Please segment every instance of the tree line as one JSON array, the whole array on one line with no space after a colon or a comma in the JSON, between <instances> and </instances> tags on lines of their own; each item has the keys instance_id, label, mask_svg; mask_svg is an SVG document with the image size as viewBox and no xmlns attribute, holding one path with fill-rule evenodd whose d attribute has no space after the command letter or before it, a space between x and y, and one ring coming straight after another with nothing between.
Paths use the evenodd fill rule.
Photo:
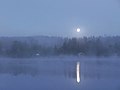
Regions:
<instances>
[{"instance_id":1,"label":"tree line","mask_svg":"<svg viewBox=\"0 0 120 90\"><path fill-rule=\"evenodd\" d=\"M11 42L11 44L8 43L7 48L5 48L3 43L1 41L0 44L0 56L11 57L37 57L41 56L56 55L70 55L87 56L110 56L115 55L120 56L120 37L118 36L114 36L116 37L91 37L75 38L65 38L63 43L61 44L63 45L56 45L53 47L45 47L37 43L31 44L30 44L26 42L17 41L17 40Z\"/></svg>"}]
</instances>

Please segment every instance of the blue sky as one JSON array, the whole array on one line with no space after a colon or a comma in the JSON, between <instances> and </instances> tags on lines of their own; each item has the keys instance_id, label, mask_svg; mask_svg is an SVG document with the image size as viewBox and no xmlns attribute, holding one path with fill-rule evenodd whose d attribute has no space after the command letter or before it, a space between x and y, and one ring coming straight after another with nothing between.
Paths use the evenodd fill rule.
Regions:
<instances>
[{"instance_id":1,"label":"blue sky","mask_svg":"<svg viewBox=\"0 0 120 90\"><path fill-rule=\"evenodd\" d=\"M0 0L0 36L34 36L38 35L53 36L73 37L74 36L91 36L96 35L94 36L115 35L120 35L120 4L119 0ZM79 26L81 30L81 32L77 34L76 30Z\"/></svg>"}]
</instances>

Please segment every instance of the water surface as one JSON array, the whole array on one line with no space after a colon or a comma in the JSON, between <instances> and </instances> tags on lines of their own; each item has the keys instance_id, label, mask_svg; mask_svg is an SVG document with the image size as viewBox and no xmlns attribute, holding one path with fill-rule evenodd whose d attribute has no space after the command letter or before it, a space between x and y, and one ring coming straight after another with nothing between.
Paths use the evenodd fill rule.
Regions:
<instances>
[{"instance_id":1,"label":"water surface","mask_svg":"<svg viewBox=\"0 0 120 90\"><path fill-rule=\"evenodd\" d=\"M0 59L0 90L81 90L109 90L119 90L120 88L120 61L116 60L103 59L91 58L93 59L86 58L88 59L80 58L41 58L39 59Z\"/></svg>"}]
</instances>

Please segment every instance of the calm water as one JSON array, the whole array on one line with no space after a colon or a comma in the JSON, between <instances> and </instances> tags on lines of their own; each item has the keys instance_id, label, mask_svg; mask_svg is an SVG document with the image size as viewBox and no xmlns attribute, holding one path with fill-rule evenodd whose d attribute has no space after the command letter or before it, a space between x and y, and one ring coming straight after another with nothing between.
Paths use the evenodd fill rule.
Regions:
<instances>
[{"instance_id":1,"label":"calm water","mask_svg":"<svg viewBox=\"0 0 120 90\"><path fill-rule=\"evenodd\" d=\"M81 90L109 90L120 90L120 63L112 60L111 61L106 59L107 60L91 60L87 59L83 60L84 59L69 58L71 59L65 58L56 58L52 59L46 58L44 59L43 58L39 59L0 59L0 90Z\"/></svg>"}]
</instances>

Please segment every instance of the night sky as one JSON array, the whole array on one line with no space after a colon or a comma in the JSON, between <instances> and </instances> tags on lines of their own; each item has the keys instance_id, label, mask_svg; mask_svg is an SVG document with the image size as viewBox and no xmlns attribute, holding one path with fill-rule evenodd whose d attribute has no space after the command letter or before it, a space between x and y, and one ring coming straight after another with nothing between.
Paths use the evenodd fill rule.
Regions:
<instances>
[{"instance_id":1,"label":"night sky","mask_svg":"<svg viewBox=\"0 0 120 90\"><path fill-rule=\"evenodd\" d=\"M120 1L118 0L0 0L0 36L40 36L38 35L47 36L54 36L71 37L78 36L76 37L87 36L101 36L108 35L106 36L120 35ZM82 29L81 30L78 34L76 31L77 27L78 28Z\"/></svg>"}]
</instances>

